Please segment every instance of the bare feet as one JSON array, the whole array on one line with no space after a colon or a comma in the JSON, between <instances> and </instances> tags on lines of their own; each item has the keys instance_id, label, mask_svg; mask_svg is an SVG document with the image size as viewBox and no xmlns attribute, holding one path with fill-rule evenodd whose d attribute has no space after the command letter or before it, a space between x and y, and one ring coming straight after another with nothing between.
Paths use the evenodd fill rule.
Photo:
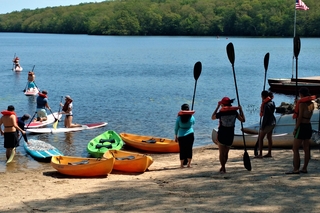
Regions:
<instances>
[{"instance_id":1,"label":"bare feet","mask_svg":"<svg viewBox=\"0 0 320 213\"><path fill-rule=\"evenodd\" d=\"M180 165L181 170L183 167L184 169L184 165Z\"/></svg>"},{"instance_id":2,"label":"bare feet","mask_svg":"<svg viewBox=\"0 0 320 213\"><path fill-rule=\"evenodd\" d=\"M226 173L226 169L221 167L219 171L220 174L225 174Z\"/></svg>"},{"instance_id":3,"label":"bare feet","mask_svg":"<svg viewBox=\"0 0 320 213\"><path fill-rule=\"evenodd\" d=\"M271 154L267 154L262 157L267 158L269 158L273 156Z\"/></svg>"},{"instance_id":4,"label":"bare feet","mask_svg":"<svg viewBox=\"0 0 320 213\"><path fill-rule=\"evenodd\" d=\"M191 165L189 164L186 166L189 168L191 168Z\"/></svg>"},{"instance_id":5,"label":"bare feet","mask_svg":"<svg viewBox=\"0 0 320 213\"><path fill-rule=\"evenodd\" d=\"M262 155L258 155L253 158L261 159L264 157Z\"/></svg>"}]
</instances>

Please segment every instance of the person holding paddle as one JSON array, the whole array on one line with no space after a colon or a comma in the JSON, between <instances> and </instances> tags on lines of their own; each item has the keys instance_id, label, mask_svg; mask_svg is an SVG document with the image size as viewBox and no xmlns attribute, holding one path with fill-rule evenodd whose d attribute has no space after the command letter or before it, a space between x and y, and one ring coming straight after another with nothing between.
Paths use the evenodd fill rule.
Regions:
<instances>
[{"instance_id":1,"label":"person holding paddle","mask_svg":"<svg viewBox=\"0 0 320 213\"><path fill-rule=\"evenodd\" d=\"M39 92L36 100L37 104L37 119L35 119L41 122L47 120L47 115L46 108L50 110L52 110L51 109L48 104L47 90L42 90L42 92Z\"/></svg>"},{"instance_id":2,"label":"person holding paddle","mask_svg":"<svg viewBox=\"0 0 320 213\"><path fill-rule=\"evenodd\" d=\"M234 138L234 130L236 119L237 119L242 122L245 122L245 117L243 113L242 108L241 106L237 107L233 107L232 104L234 100L233 98L231 101L229 97L225 97L220 101L219 101L217 106L215 110L212 115L212 120L219 119L219 123L217 139L219 150L219 158L221 166L220 171L221 175L222 174L226 173L226 169L225 166L227 162L228 158L228 154ZM220 111L218 113L218 111L220 107ZM239 114L238 112L237 110L239 110Z\"/></svg>"},{"instance_id":3,"label":"person holding paddle","mask_svg":"<svg viewBox=\"0 0 320 213\"><path fill-rule=\"evenodd\" d=\"M17 57L16 56L13 60L14 65L15 65L14 69L16 69L18 66L20 68L19 60L21 60Z\"/></svg>"},{"instance_id":4,"label":"person holding paddle","mask_svg":"<svg viewBox=\"0 0 320 213\"><path fill-rule=\"evenodd\" d=\"M259 154L253 158L273 157L272 156L271 152L272 148L272 138L273 130L276 124L276 119L274 115L275 109L275 103L271 100L273 99L273 95L272 93L265 90L261 92L262 103L260 109L260 115L262 118L261 126L259 131ZM263 146L263 142L264 138L267 134L268 144L268 152L267 154L263 156L262 154Z\"/></svg>"},{"instance_id":5,"label":"person holding paddle","mask_svg":"<svg viewBox=\"0 0 320 213\"><path fill-rule=\"evenodd\" d=\"M24 131L18 126L16 113L14 111L15 109L13 105L9 105L7 109L7 110L2 111L1 114L3 115L0 119L0 132L4 137L4 148L6 148L6 155L7 161L10 157L12 152L15 147L19 146L19 142L18 137L17 130L21 132L24 136L25 135L25 131ZM4 132L1 127L3 124L4 128Z\"/></svg>"},{"instance_id":6,"label":"person holding paddle","mask_svg":"<svg viewBox=\"0 0 320 213\"><path fill-rule=\"evenodd\" d=\"M65 114L66 116L64 122L64 126L67 128L81 127L83 125L78 124L74 124L72 123L73 117L73 111L72 113L73 105L72 101L73 102L72 98L68 95L66 95L65 98L65 102L64 104L60 103L60 106L62 106L62 110L61 114Z\"/></svg>"},{"instance_id":7,"label":"person holding paddle","mask_svg":"<svg viewBox=\"0 0 320 213\"><path fill-rule=\"evenodd\" d=\"M189 106L188 104L184 104L181 106L181 110L178 114L175 125L175 141L179 143L180 155L180 167L183 168L184 166L184 160L187 159L187 167L191 167L192 153L192 149L194 141L194 131L193 126L195 123L194 112L193 110L189 111Z\"/></svg>"},{"instance_id":8,"label":"person holding paddle","mask_svg":"<svg viewBox=\"0 0 320 213\"><path fill-rule=\"evenodd\" d=\"M293 132L294 137L293 146L292 151L293 149L293 170L285 173L286 174L293 174L308 173L307 169L308 163L310 159L310 141L312 134L312 126L310 121L313 114L314 106L313 100L316 99L316 96L310 96L308 88L302 87L299 91L300 98L297 102L294 110L293 119L296 119L296 123ZM305 154L304 159L304 165L300 171L300 158L299 149L301 145L303 145L304 153Z\"/></svg>"}]
</instances>

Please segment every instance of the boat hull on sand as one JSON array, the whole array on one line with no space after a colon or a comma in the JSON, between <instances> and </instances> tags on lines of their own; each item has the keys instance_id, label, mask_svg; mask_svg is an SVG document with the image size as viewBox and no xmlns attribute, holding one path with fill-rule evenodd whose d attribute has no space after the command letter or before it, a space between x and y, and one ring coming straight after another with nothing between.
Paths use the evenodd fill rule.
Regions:
<instances>
[{"instance_id":1,"label":"boat hull on sand","mask_svg":"<svg viewBox=\"0 0 320 213\"><path fill-rule=\"evenodd\" d=\"M147 155L134 152L131 152L119 150L109 150L109 152L105 152L103 156L105 158L115 157L115 162L113 168L113 170L124 172L135 173L142 173L146 171L153 162L153 161L152 157Z\"/></svg>"},{"instance_id":2,"label":"boat hull on sand","mask_svg":"<svg viewBox=\"0 0 320 213\"><path fill-rule=\"evenodd\" d=\"M158 153L175 153L179 152L179 144L173 140L172 139L149 136L125 133L121 133L119 134L122 139L127 145L141 150Z\"/></svg>"},{"instance_id":3,"label":"boat hull on sand","mask_svg":"<svg viewBox=\"0 0 320 213\"><path fill-rule=\"evenodd\" d=\"M68 156L52 156L50 165L60 173L66 175L78 177L91 177L106 176L111 173L115 160L113 157L108 159L104 158L87 158Z\"/></svg>"},{"instance_id":4,"label":"boat hull on sand","mask_svg":"<svg viewBox=\"0 0 320 213\"><path fill-rule=\"evenodd\" d=\"M294 138L293 135L293 130L295 127L295 121L292 117L292 114L286 114L281 116L276 117L276 125L273 131L273 147L292 148ZM258 131L260 127L259 123L252 125L247 127L243 129L246 145L248 147L254 147L258 139ZM240 131L237 133L235 133L234 141L231 147L244 147L243 137ZM311 120L312 127L314 130L318 130L319 118L319 110L314 110ZM217 127L212 132L212 141L217 144ZM312 140L310 140L310 146L317 146L319 145ZM267 140L265 136L263 146L267 148Z\"/></svg>"}]
</instances>

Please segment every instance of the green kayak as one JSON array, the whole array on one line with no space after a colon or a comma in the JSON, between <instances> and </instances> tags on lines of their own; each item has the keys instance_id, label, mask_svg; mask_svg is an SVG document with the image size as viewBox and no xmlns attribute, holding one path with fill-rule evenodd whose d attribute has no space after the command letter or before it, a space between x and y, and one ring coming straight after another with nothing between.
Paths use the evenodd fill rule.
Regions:
<instances>
[{"instance_id":1,"label":"green kayak","mask_svg":"<svg viewBox=\"0 0 320 213\"><path fill-rule=\"evenodd\" d=\"M121 138L115 131L109 130L105 132L92 139L88 144L87 146L87 150L90 155L97 158L102 157L105 152L109 150L120 150L124 144L124 143Z\"/></svg>"}]
</instances>

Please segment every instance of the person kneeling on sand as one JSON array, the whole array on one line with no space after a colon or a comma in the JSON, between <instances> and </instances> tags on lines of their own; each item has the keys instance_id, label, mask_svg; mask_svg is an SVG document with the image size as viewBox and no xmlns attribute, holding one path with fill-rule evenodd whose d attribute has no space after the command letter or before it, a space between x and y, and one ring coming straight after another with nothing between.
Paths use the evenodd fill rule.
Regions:
<instances>
[{"instance_id":1,"label":"person kneeling on sand","mask_svg":"<svg viewBox=\"0 0 320 213\"><path fill-rule=\"evenodd\" d=\"M73 102L72 98L68 95L66 95L65 98L65 102L64 104L60 103L60 107L61 106L63 107L62 110L61 114L65 114L66 116L64 122L64 126L67 128L81 127L83 125L79 124L74 124L72 123L73 117L72 109L73 109Z\"/></svg>"}]
</instances>

